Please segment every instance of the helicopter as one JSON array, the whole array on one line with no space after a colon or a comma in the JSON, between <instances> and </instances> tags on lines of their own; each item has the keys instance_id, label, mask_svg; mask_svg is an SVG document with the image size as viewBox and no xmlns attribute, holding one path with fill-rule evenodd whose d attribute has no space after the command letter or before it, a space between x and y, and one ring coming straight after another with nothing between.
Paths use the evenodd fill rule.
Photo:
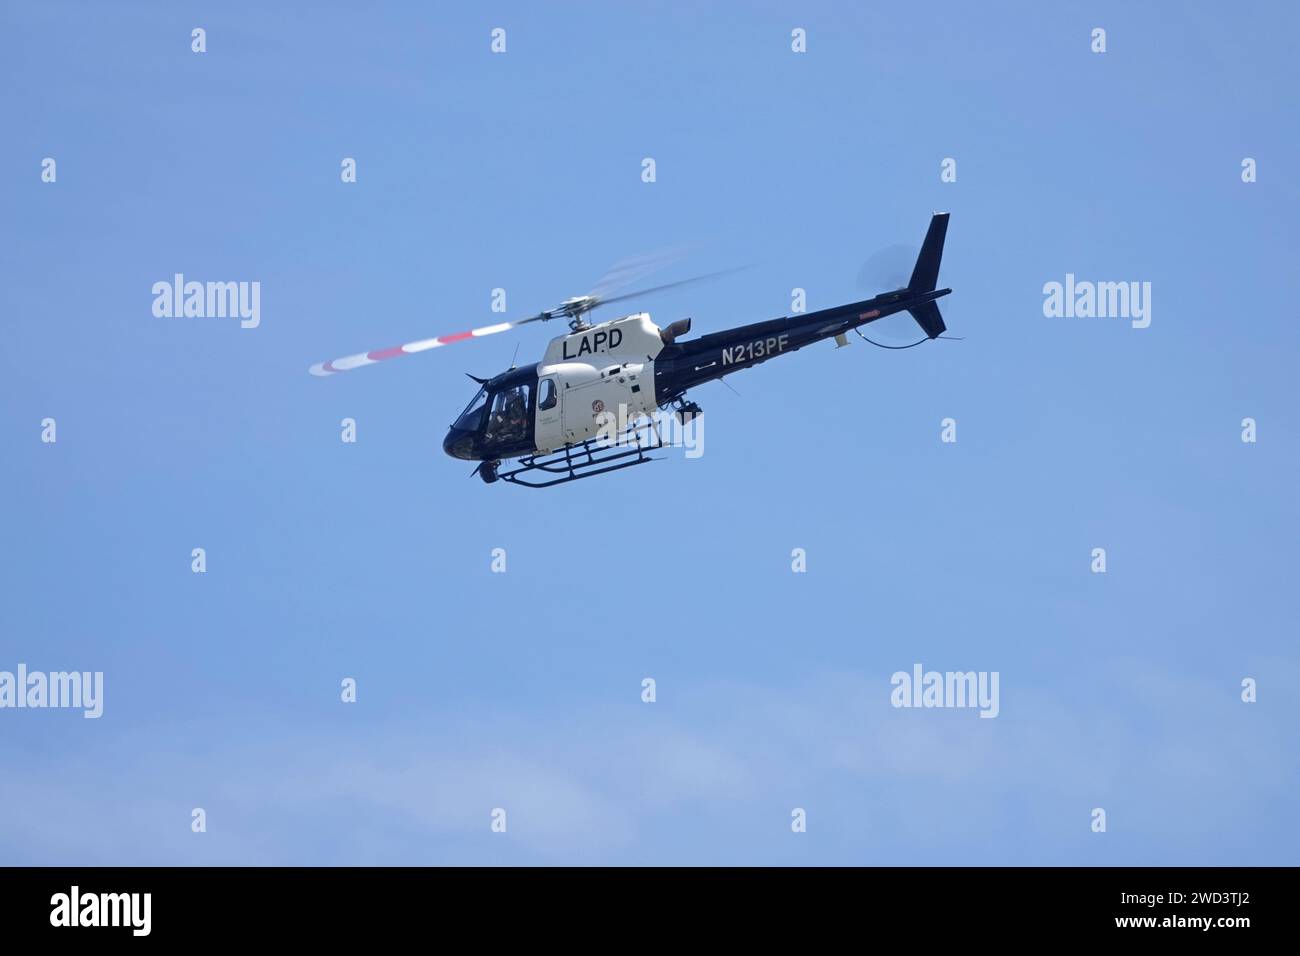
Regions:
<instances>
[{"instance_id":1,"label":"helicopter","mask_svg":"<svg viewBox=\"0 0 1300 956\"><path fill-rule=\"evenodd\" d=\"M851 330L863 337L859 327L906 310L926 336L913 345L940 337L947 329L936 302L953 290L936 286L950 214L934 213L907 285L865 300L818 311L749 324L688 339L692 319L680 319L660 329L645 311L590 325L585 319L595 308L723 274L717 273L614 296L598 291L564 300L560 305L527 318L344 357L310 366L311 375L324 376L501 332L535 322L567 317L570 331L551 340L541 361L487 378L469 375L480 387L463 412L453 422L442 444L449 456L478 463L474 471L486 484L501 480L528 487L549 487L655 460L648 452L659 446L654 425L645 423L656 411L672 408L684 424L703 412L699 405L685 397L690 389L830 338L841 348ZM615 408L630 434L627 441L609 442L605 428Z\"/></svg>"}]
</instances>

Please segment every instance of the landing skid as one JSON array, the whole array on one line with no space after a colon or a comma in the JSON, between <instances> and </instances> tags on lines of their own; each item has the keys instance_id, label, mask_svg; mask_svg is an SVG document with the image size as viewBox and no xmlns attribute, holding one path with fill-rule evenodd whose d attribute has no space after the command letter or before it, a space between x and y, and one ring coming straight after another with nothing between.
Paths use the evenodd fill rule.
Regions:
<instances>
[{"instance_id":1,"label":"landing skid","mask_svg":"<svg viewBox=\"0 0 1300 956\"><path fill-rule=\"evenodd\" d=\"M593 438L547 455L535 455L522 458L512 463L508 470L498 470L495 475L498 479L533 488L544 488L657 460L646 453L664 445L655 422L651 420L629 426L621 435L619 444L611 444L601 438ZM532 478L544 479L550 475L559 475L548 480L528 480Z\"/></svg>"}]
</instances>

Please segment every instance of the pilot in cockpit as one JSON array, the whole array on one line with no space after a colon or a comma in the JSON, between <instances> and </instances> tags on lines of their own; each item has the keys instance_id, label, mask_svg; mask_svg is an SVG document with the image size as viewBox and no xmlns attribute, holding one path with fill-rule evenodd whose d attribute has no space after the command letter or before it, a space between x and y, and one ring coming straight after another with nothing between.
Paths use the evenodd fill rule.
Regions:
<instances>
[{"instance_id":1,"label":"pilot in cockpit","mask_svg":"<svg viewBox=\"0 0 1300 956\"><path fill-rule=\"evenodd\" d=\"M510 442L525 439L527 431L527 406L522 388L516 387L500 394L495 405L496 410L490 419L486 437L492 442Z\"/></svg>"},{"instance_id":2,"label":"pilot in cockpit","mask_svg":"<svg viewBox=\"0 0 1300 956\"><path fill-rule=\"evenodd\" d=\"M525 436L527 421L526 408L520 389L516 389L508 396L504 416L505 420L504 431L505 437L512 439L521 439Z\"/></svg>"}]
</instances>

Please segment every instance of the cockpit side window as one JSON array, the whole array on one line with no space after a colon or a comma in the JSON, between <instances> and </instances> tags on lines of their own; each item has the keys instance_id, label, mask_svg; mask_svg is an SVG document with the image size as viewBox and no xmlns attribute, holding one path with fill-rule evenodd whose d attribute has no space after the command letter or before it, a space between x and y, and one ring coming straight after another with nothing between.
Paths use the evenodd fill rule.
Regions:
<instances>
[{"instance_id":1,"label":"cockpit side window","mask_svg":"<svg viewBox=\"0 0 1300 956\"><path fill-rule=\"evenodd\" d=\"M539 410L544 411L550 410L556 406L558 399L558 394L554 379L543 379L540 385L540 393Z\"/></svg>"}]
</instances>

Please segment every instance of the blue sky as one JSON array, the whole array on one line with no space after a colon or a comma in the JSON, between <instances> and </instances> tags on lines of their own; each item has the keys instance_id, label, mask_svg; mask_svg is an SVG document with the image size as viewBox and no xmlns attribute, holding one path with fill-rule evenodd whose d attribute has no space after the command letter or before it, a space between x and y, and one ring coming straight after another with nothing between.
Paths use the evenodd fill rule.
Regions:
<instances>
[{"instance_id":1,"label":"blue sky","mask_svg":"<svg viewBox=\"0 0 1300 956\"><path fill-rule=\"evenodd\" d=\"M0 863L1295 864L1299 663L1294 638L1297 298L1293 6L1208 4L757 4L701 11L696 4L305 4L275 9L255 3L7 3L0 17L5 346L0 352L0 483L4 531L0 669L104 671L104 713L0 710ZM933 209L953 213L941 278L952 341L901 352L813 347L701 391L707 452L545 492L480 484L439 443L481 376L541 357L549 329L524 330L320 381L305 374L311 362L495 322L490 290L505 287L512 318L584 292L616 259L689 242L697 250L664 279L754 262L748 272L631 305L704 332L787 314L797 286L815 309L863 298L859 269L882 246L919 243ZM892 709L889 676L918 662L930 669L999 671L1002 712ZM151 285L174 275L262 283L261 324L153 317ZM1065 277L1152 283L1152 323L1043 317L1043 284ZM341 158L357 158L358 183L340 183ZM489 53L491 28L507 29L507 53ZM358 703L339 702L342 678L358 680ZM491 549L507 549L508 573L490 573ZM507 833L489 832L492 808L508 810ZM207 549L208 573L190 573L193 547ZM942 418L957 419L958 442L939 442ZM792 28L807 29L808 53L790 52ZM1242 678L1258 680L1258 703L1240 701ZM1089 572L1094 547L1107 549L1107 574ZM1107 809L1107 833L1090 832L1092 808ZM342 418L357 420L358 442L339 441ZM957 159L957 183L939 182L944 157ZM40 442L43 418L57 419L57 444ZM808 573L790 572L794 547L807 549ZM807 810L808 833L791 833L793 807ZM1258 182L1241 182L1242 158L1257 159ZM1257 419L1258 442L1241 442L1242 418ZM207 810L207 833L190 832L193 807ZM57 160L57 183L41 183L42 158ZM1107 53L1089 51L1096 26L1107 29ZM642 678L657 680L657 702L641 702Z\"/></svg>"}]
</instances>

